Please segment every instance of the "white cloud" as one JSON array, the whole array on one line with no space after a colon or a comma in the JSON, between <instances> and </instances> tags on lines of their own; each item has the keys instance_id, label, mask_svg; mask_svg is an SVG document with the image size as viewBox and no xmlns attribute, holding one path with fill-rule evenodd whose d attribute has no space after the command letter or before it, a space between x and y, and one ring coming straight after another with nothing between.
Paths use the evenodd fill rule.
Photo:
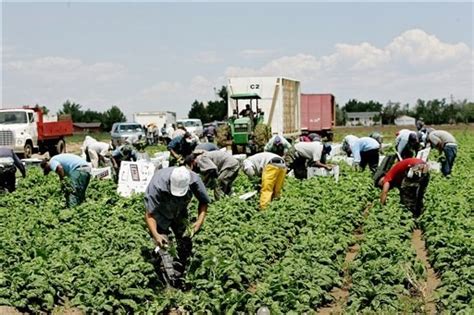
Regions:
<instances>
[{"instance_id":1,"label":"white cloud","mask_svg":"<svg viewBox=\"0 0 474 315\"><path fill-rule=\"evenodd\" d=\"M229 66L226 70L226 76L256 76L281 75L301 80L303 92L331 92L344 101L349 98L376 99L383 101L390 99L408 102L412 102L419 97L431 98L438 97L449 97L452 93L455 97L472 99L473 83L472 75L473 71L473 50L464 43L449 43L443 42L435 36L418 29L414 29L405 32L396 37L385 47L378 47L366 42L355 45L340 43L335 45L335 51L328 55L319 57L306 54L299 54L292 56L284 56L270 61L258 68Z\"/></svg>"},{"instance_id":2,"label":"white cloud","mask_svg":"<svg viewBox=\"0 0 474 315\"><path fill-rule=\"evenodd\" d=\"M86 80L100 82L107 82L122 79L127 75L127 69L124 65L108 62L99 62L88 64L79 59L50 56L27 60L10 61L5 64L5 70L9 71L15 74L24 76L44 82L48 82L53 84Z\"/></svg>"}]
</instances>

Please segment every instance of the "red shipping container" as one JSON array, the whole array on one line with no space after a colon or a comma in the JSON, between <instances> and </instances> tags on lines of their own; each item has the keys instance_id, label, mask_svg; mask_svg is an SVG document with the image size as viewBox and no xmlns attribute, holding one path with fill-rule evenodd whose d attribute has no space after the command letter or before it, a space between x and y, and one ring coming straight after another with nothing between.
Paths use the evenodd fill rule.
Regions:
<instances>
[{"instance_id":1,"label":"red shipping container","mask_svg":"<svg viewBox=\"0 0 474 315\"><path fill-rule=\"evenodd\" d=\"M323 133L332 129L335 123L335 97L331 94L301 94L301 129L305 129L311 132Z\"/></svg>"}]
</instances>

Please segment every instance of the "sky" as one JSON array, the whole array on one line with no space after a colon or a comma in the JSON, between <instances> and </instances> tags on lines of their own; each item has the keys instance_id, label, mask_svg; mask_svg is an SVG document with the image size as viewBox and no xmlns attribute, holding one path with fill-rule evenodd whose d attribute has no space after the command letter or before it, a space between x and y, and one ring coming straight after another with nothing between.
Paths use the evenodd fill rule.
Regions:
<instances>
[{"instance_id":1,"label":"sky","mask_svg":"<svg viewBox=\"0 0 474 315\"><path fill-rule=\"evenodd\" d=\"M284 76L299 80L303 93L333 93L341 106L350 99L400 102L414 104L417 99L449 98L473 100L474 51L473 46L473 3L320 3L122 3L116 2L88 3L30 3L2 2L2 38L1 91L2 107L13 107L28 104L42 104L56 112L66 100L77 102L84 108L102 111L117 104L130 118L133 112L157 110L176 111L179 117L185 117L195 99L205 101L216 99L215 90L225 84L230 76Z\"/></svg>"}]
</instances>

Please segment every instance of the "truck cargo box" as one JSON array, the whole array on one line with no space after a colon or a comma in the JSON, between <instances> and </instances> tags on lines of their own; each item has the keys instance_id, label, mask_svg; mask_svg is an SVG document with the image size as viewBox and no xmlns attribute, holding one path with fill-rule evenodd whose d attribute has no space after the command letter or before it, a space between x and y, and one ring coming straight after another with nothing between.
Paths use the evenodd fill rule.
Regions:
<instances>
[{"instance_id":1,"label":"truck cargo box","mask_svg":"<svg viewBox=\"0 0 474 315\"><path fill-rule=\"evenodd\" d=\"M228 116L232 116L234 110L236 110L236 101L231 98L232 95L250 93L257 93L261 98L258 102L259 107L264 111L264 122L272 127L272 134L281 134L288 137L299 135L300 131L300 81L282 77L235 77L229 78L227 87L229 97ZM239 111L245 107L245 103L239 102Z\"/></svg>"},{"instance_id":2,"label":"truck cargo box","mask_svg":"<svg viewBox=\"0 0 474 315\"><path fill-rule=\"evenodd\" d=\"M335 124L335 97L331 94L301 94L301 129L305 129L311 132L322 132L331 130Z\"/></svg>"}]
</instances>

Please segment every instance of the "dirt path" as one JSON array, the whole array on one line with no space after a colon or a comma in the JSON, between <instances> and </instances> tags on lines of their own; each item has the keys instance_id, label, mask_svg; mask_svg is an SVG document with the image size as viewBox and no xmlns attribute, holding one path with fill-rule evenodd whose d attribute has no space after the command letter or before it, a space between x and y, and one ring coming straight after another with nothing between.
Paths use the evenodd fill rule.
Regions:
<instances>
[{"instance_id":1,"label":"dirt path","mask_svg":"<svg viewBox=\"0 0 474 315\"><path fill-rule=\"evenodd\" d=\"M336 287L332 289L330 293L334 300L331 304L325 307L321 308L317 311L318 315L343 314L345 305L347 304L349 297L349 293L352 283L350 272L350 266L360 249L359 243L364 238L363 231L363 221L362 224L355 229L353 234L356 241L356 243L348 247L345 258L343 269L343 283L341 288ZM368 216L369 211L372 207L372 203L367 205L362 214L364 219Z\"/></svg>"},{"instance_id":2,"label":"dirt path","mask_svg":"<svg viewBox=\"0 0 474 315\"><path fill-rule=\"evenodd\" d=\"M427 271L427 277L425 282L420 283L417 285L424 303L424 311L428 314L436 314L436 303L434 297L434 293L435 289L440 285L440 281L435 272L431 266L427 258L427 253L425 245L425 242L422 237L422 231L419 229L415 229L413 232L411 241L412 245L416 252L417 258L422 262L425 267Z\"/></svg>"}]
</instances>

